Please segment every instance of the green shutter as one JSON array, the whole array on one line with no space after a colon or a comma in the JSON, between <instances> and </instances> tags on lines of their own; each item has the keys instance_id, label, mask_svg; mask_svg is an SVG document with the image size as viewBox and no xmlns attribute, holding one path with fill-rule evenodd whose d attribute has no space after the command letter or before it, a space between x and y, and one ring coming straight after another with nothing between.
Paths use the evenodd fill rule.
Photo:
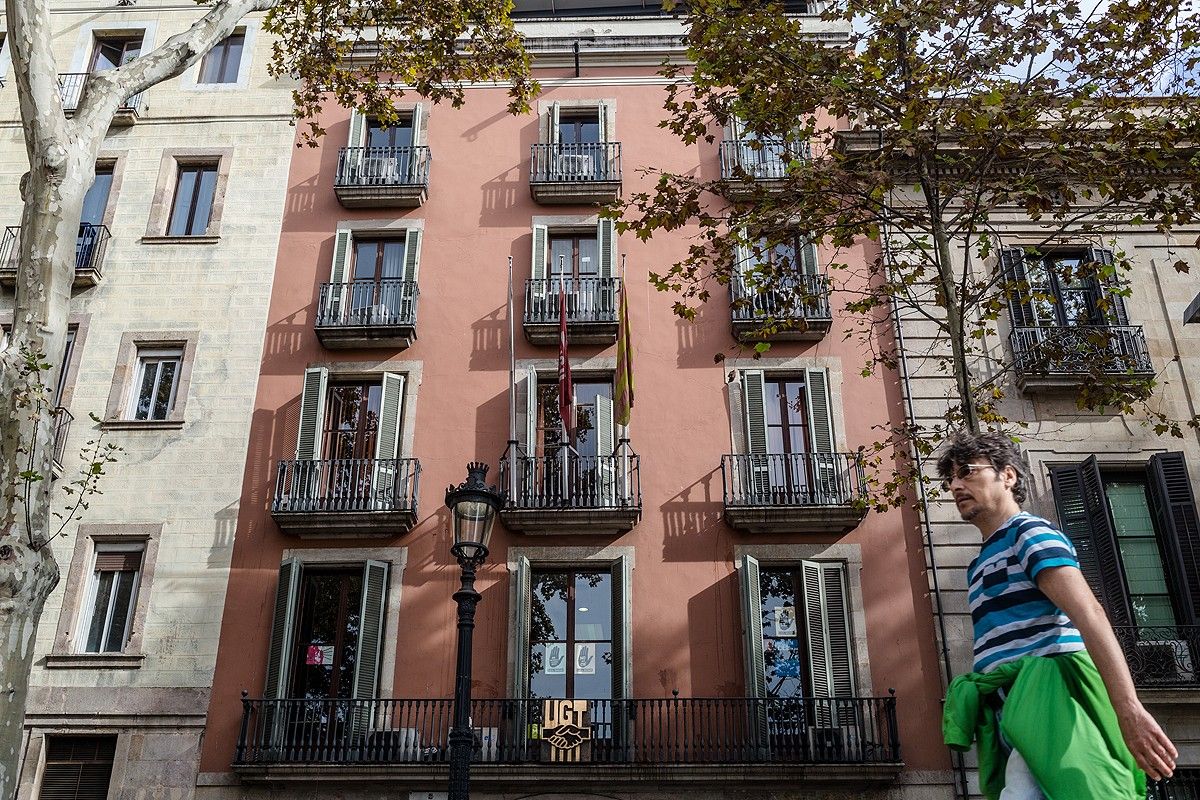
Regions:
<instances>
[{"instance_id":1,"label":"green shutter","mask_svg":"<svg viewBox=\"0 0 1200 800\"><path fill-rule=\"evenodd\" d=\"M746 439L748 452L752 454L766 454L768 449L765 414L765 378L763 370L743 370L741 374L742 379L746 429Z\"/></svg>"},{"instance_id":2,"label":"green shutter","mask_svg":"<svg viewBox=\"0 0 1200 800\"><path fill-rule=\"evenodd\" d=\"M804 561L801 565L804 610L808 650L808 664L814 698L839 699L853 697L855 692L847 600L847 582L842 564L834 563ZM816 724L825 726L840 724L836 713L839 703L818 704L815 710Z\"/></svg>"},{"instance_id":3,"label":"green shutter","mask_svg":"<svg viewBox=\"0 0 1200 800\"><path fill-rule=\"evenodd\" d=\"M612 219L599 219L597 227L597 246L599 262L598 267L598 278L611 278L614 274L617 255L615 223Z\"/></svg>"},{"instance_id":4,"label":"green shutter","mask_svg":"<svg viewBox=\"0 0 1200 800\"><path fill-rule=\"evenodd\" d=\"M629 699L632 695L631 621L632 603L631 593L632 583L632 570L629 556L623 555L614 562L611 569L612 583L612 698L617 699Z\"/></svg>"},{"instance_id":5,"label":"green shutter","mask_svg":"<svg viewBox=\"0 0 1200 800\"><path fill-rule=\"evenodd\" d=\"M328 370L323 367L313 367L305 370L299 417L299 429L297 439L296 460L319 460L321 456L321 430L324 419L324 411L328 379Z\"/></svg>"},{"instance_id":6,"label":"green shutter","mask_svg":"<svg viewBox=\"0 0 1200 800\"><path fill-rule=\"evenodd\" d=\"M331 287L328 302L328 307L323 310L328 318L334 320L339 320L347 309L349 290L347 275L347 270L352 242L352 231L343 229L336 230L330 274L330 283L335 285Z\"/></svg>"},{"instance_id":7,"label":"green shutter","mask_svg":"<svg viewBox=\"0 0 1200 800\"><path fill-rule=\"evenodd\" d=\"M516 409L518 420L518 441L524 456L531 457L535 455L537 444L537 417L538 405L537 376L536 371L530 369L518 370L517 385Z\"/></svg>"},{"instance_id":8,"label":"green shutter","mask_svg":"<svg viewBox=\"0 0 1200 800\"><path fill-rule=\"evenodd\" d=\"M1173 603L1185 624L1196 625L1200 620L1200 527L1191 483L1183 453L1169 452L1151 456L1147 468L1148 484L1159 535L1166 556L1164 560L1172 589Z\"/></svg>"},{"instance_id":9,"label":"green shutter","mask_svg":"<svg viewBox=\"0 0 1200 800\"><path fill-rule=\"evenodd\" d=\"M806 237L802 237L800 242L799 263L799 268L802 273L808 275L815 275L819 274L819 269L818 252L816 244Z\"/></svg>"},{"instance_id":10,"label":"green shutter","mask_svg":"<svg viewBox=\"0 0 1200 800\"><path fill-rule=\"evenodd\" d=\"M352 697L359 702L354 704L351 719L352 730L356 737L363 737L374 727L373 722L377 713L385 707L377 705L378 683L382 649L389 566L387 562L369 560L364 564L355 669L352 688Z\"/></svg>"},{"instance_id":11,"label":"green shutter","mask_svg":"<svg viewBox=\"0 0 1200 800\"><path fill-rule=\"evenodd\" d=\"M758 560L751 556L745 554L740 577L742 606L743 642L746 696L753 698L766 698L765 660L763 650L763 629L760 575L760 566Z\"/></svg>"},{"instance_id":12,"label":"green shutter","mask_svg":"<svg viewBox=\"0 0 1200 800\"><path fill-rule=\"evenodd\" d=\"M835 453L835 444L829 388L828 370L823 368L811 368L806 370L806 397L812 450L816 453Z\"/></svg>"},{"instance_id":13,"label":"green shutter","mask_svg":"<svg viewBox=\"0 0 1200 800\"><path fill-rule=\"evenodd\" d=\"M405 255L405 270L404 279L408 281L416 281L418 277L421 242L421 229L410 229L406 232Z\"/></svg>"},{"instance_id":14,"label":"green shutter","mask_svg":"<svg viewBox=\"0 0 1200 800\"><path fill-rule=\"evenodd\" d=\"M1051 468L1051 482L1061 527L1075 546L1083 575L1105 608L1113 625L1132 625L1132 616L1114 530L1097 461L1093 455L1080 464Z\"/></svg>"},{"instance_id":15,"label":"green shutter","mask_svg":"<svg viewBox=\"0 0 1200 800\"><path fill-rule=\"evenodd\" d=\"M366 128L366 117L358 109L352 109L351 113L347 146L353 148L364 147Z\"/></svg>"},{"instance_id":16,"label":"green shutter","mask_svg":"<svg viewBox=\"0 0 1200 800\"><path fill-rule=\"evenodd\" d=\"M279 570L263 696L267 699L282 699L289 694L288 687L290 680L292 651L294 646L293 638L296 621L297 605L302 567L299 559L292 558L282 561Z\"/></svg>"},{"instance_id":17,"label":"green shutter","mask_svg":"<svg viewBox=\"0 0 1200 800\"><path fill-rule=\"evenodd\" d=\"M1025 263L1026 257L1023 248L1011 247L1000 250L1000 267L1003 274L1004 288L1008 296L1011 323L1013 327L1022 327L1033 326L1037 324L1032 305L1027 299L1032 288L1028 283Z\"/></svg>"},{"instance_id":18,"label":"green shutter","mask_svg":"<svg viewBox=\"0 0 1200 800\"><path fill-rule=\"evenodd\" d=\"M533 297L544 304L547 293L547 262L549 245L548 240L548 226L535 224L532 228L531 278L534 282L533 287Z\"/></svg>"},{"instance_id":19,"label":"green shutter","mask_svg":"<svg viewBox=\"0 0 1200 800\"><path fill-rule=\"evenodd\" d=\"M516 559L516 567L513 579L515 583L514 602L511 612L514 616L512 625L513 637L512 641L514 670L513 677L514 684L511 688L513 698L525 698L529 696L530 623L532 601L531 592L531 567L529 559L519 555Z\"/></svg>"},{"instance_id":20,"label":"green shutter","mask_svg":"<svg viewBox=\"0 0 1200 800\"><path fill-rule=\"evenodd\" d=\"M395 459L400 458L400 436L405 377L396 373L384 373L382 377L382 389L376 439L375 463L373 474L373 493L377 501L385 508L391 508L397 499L407 500L406 486L397 486L398 468Z\"/></svg>"}]
</instances>

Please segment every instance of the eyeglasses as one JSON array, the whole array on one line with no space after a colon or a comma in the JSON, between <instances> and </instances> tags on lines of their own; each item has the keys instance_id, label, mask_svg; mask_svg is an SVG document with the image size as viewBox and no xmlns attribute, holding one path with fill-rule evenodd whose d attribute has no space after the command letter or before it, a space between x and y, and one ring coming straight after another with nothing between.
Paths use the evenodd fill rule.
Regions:
<instances>
[{"instance_id":1,"label":"eyeglasses","mask_svg":"<svg viewBox=\"0 0 1200 800\"><path fill-rule=\"evenodd\" d=\"M992 464L988 463L982 464L968 464L958 465L949 478L942 479L941 484L943 491L949 491L953 479L966 480L978 470L994 468Z\"/></svg>"}]
</instances>

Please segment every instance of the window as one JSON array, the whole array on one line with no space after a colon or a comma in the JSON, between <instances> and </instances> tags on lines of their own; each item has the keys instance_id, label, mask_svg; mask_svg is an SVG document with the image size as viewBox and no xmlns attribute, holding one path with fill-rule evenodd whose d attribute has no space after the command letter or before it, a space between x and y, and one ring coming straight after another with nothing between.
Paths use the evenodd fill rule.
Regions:
<instances>
[{"instance_id":1,"label":"window","mask_svg":"<svg viewBox=\"0 0 1200 800\"><path fill-rule=\"evenodd\" d=\"M168 236L201 236L207 233L212 212L218 169L217 164L202 164L198 165L179 165L173 205L168 228Z\"/></svg>"},{"instance_id":2,"label":"window","mask_svg":"<svg viewBox=\"0 0 1200 800\"><path fill-rule=\"evenodd\" d=\"M1043 253L1013 247L1002 251L1001 259L1006 281L1018 288L1027 283L1028 291L1014 292L1010 297L1010 309L1013 325L1020 327L1059 327L1093 325L1127 325L1129 321L1123 297L1113 292L1115 279L1101 279L1096 273L1097 265L1113 265L1114 253L1106 248L1088 248L1055 250Z\"/></svg>"},{"instance_id":3,"label":"window","mask_svg":"<svg viewBox=\"0 0 1200 800\"><path fill-rule=\"evenodd\" d=\"M198 83L203 84L225 84L237 82L245 40L245 33L234 33L214 46L203 58L200 69Z\"/></svg>"},{"instance_id":4,"label":"window","mask_svg":"<svg viewBox=\"0 0 1200 800\"><path fill-rule=\"evenodd\" d=\"M403 115L392 125L386 125L373 118L368 118L366 128L366 146L370 148L387 148L410 147L415 143L414 130L414 116L411 112Z\"/></svg>"},{"instance_id":5,"label":"window","mask_svg":"<svg viewBox=\"0 0 1200 800\"><path fill-rule=\"evenodd\" d=\"M611 456L614 448L614 429L612 419L612 380L579 379L574 381L575 429L576 436L574 446L575 451L580 457ZM538 439L541 443L542 452L548 456L555 455L562 444L562 427L559 406L559 391L557 381L538 383Z\"/></svg>"},{"instance_id":6,"label":"window","mask_svg":"<svg viewBox=\"0 0 1200 800\"><path fill-rule=\"evenodd\" d=\"M378 429L383 387L379 381L369 382L357 381L350 383L338 383L329 385L324 434L325 450L332 459L352 459L373 458L377 447Z\"/></svg>"},{"instance_id":7,"label":"window","mask_svg":"<svg viewBox=\"0 0 1200 800\"><path fill-rule=\"evenodd\" d=\"M182 348L138 350L137 373L128 414L129 419L142 421L153 420L167 420L174 410L184 352Z\"/></svg>"},{"instance_id":8,"label":"window","mask_svg":"<svg viewBox=\"0 0 1200 800\"><path fill-rule=\"evenodd\" d=\"M405 240L401 238L381 239L354 239L354 267L353 280L377 281L384 279L402 279L405 275Z\"/></svg>"},{"instance_id":9,"label":"window","mask_svg":"<svg viewBox=\"0 0 1200 800\"><path fill-rule=\"evenodd\" d=\"M531 278L536 282L533 287L535 303L549 294L557 295L560 274L565 281L565 285L576 292L600 285L596 279L607 281L614 277L617 255L615 226L613 220L599 220L594 228L573 227L554 228L541 224L533 225L533 241Z\"/></svg>"},{"instance_id":10,"label":"window","mask_svg":"<svg viewBox=\"0 0 1200 800\"><path fill-rule=\"evenodd\" d=\"M798 565L761 565L754 557L746 555L740 575L745 612L749 616L744 627L746 660L747 696L762 698L849 698L857 696L849 610L849 589L845 566L840 562L803 561Z\"/></svg>"},{"instance_id":11,"label":"window","mask_svg":"<svg viewBox=\"0 0 1200 800\"><path fill-rule=\"evenodd\" d=\"M551 233L549 239L550 250L549 275L552 281L561 275L568 279L575 277L597 277L599 266L597 255L597 236L595 232L586 233Z\"/></svg>"},{"instance_id":12,"label":"window","mask_svg":"<svg viewBox=\"0 0 1200 800\"><path fill-rule=\"evenodd\" d=\"M583 109L561 110L558 117L557 134L559 143L565 145L590 144L602 142L601 134L602 126L600 118L601 111L597 108Z\"/></svg>"},{"instance_id":13,"label":"window","mask_svg":"<svg viewBox=\"0 0 1200 800\"><path fill-rule=\"evenodd\" d=\"M97 545L83 620L82 638L77 651L87 653L119 653L124 650L129 634L136 601L143 556L143 545Z\"/></svg>"},{"instance_id":14,"label":"window","mask_svg":"<svg viewBox=\"0 0 1200 800\"><path fill-rule=\"evenodd\" d=\"M416 284L419 268L421 233L419 229L400 230L391 235L369 234L358 236L345 228L335 234L334 254L330 275L330 288L322 290L317 325L338 325L369 326L415 322Z\"/></svg>"},{"instance_id":15,"label":"window","mask_svg":"<svg viewBox=\"0 0 1200 800\"><path fill-rule=\"evenodd\" d=\"M78 328L78 324L70 324L67 329L65 346L53 397L53 404L56 408L61 405L70 376L70 371Z\"/></svg>"},{"instance_id":16,"label":"window","mask_svg":"<svg viewBox=\"0 0 1200 800\"><path fill-rule=\"evenodd\" d=\"M103 224L113 181L114 165L110 164L98 164L95 169L95 179L85 195L81 217L81 224L89 226Z\"/></svg>"},{"instance_id":17,"label":"window","mask_svg":"<svg viewBox=\"0 0 1200 800\"><path fill-rule=\"evenodd\" d=\"M529 698L611 699L613 695L612 616L612 574L608 571L557 570L551 571L538 570L533 573L530 599Z\"/></svg>"},{"instance_id":18,"label":"window","mask_svg":"<svg viewBox=\"0 0 1200 800\"><path fill-rule=\"evenodd\" d=\"M363 574L361 569L312 568L303 571L300 590L298 627L296 632L293 659L296 668L290 697L315 698L351 697L357 658L357 633L361 624L360 612Z\"/></svg>"},{"instance_id":19,"label":"window","mask_svg":"<svg viewBox=\"0 0 1200 800\"><path fill-rule=\"evenodd\" d=\"M104 37L97 37L92 57L89 71L96 72L111 70L126 64L139 56L144 36L141 32L135 35Z\"/></svg>"},{"instance_id":20,"label":"window","mask_svg":"<svg viewBox=\"0 0 1200 800\"><path fill-rule=\"evenodd\" d=\"M48 735L45 739L45 764L39 794L40 800L107 800L116 747L116 736L80 736Z\"/></svg>"},{"instance_id":21,"label":"window","mask_svg":"<svg viewBox=\"0 0 1200 800\"><path fill-rule=\"evenodd\" d=\"M347 149L339 161L339 181L367 185L390 185L422 183L427 179L428 155L424 148L418 148L422 143L422 107L418 104L399 112L396 120L389 124L366 116L356 109L351 112Z\"/></svg>"}]
</instances>

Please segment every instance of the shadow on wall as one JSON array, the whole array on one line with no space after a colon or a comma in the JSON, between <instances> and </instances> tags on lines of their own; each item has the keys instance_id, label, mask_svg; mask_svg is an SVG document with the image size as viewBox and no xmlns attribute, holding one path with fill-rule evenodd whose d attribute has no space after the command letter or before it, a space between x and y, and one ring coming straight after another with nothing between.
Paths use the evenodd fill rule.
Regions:
<instances>
[{"instance_id":1,"label":"shadow on wall","mask_svg":"<svg viewBox=\"0 0 1200 800\"><path fill-rule=\"evenodd\" d=\"M740 591L736 574L729 574L710 584L688 600L688 642L690 649L688 664L705 665L707 671L692 670L691 695L697 697L740 697L745 695L745 688L740 669L742 646L740 639L736 634L740 629L740 615L736 610L741 608ZM720 658L713 659L713 653L723 654Z\"/></svg>"},{"instance_id":2,"label":"shadow on wall","mask_svg":"<svg viewBox=\"0 0 1200 800\"><path fill-rule=\"evenodd\" d=\"M507 213L526 197L529 191L525 171L518 169L510 169L483 184L482 191L482 202L479 223L480 227L510 227L511 222Z\"/></svg>"},{"instance_id":3,"label":"shadow on wall","mask_svg":"<svg viewBox=\"0 0 1200 800\"><path fill-rule=\"evenodd\" d=\"M284 319L270 324L267 328L264 343L264 356L262 362L262 373L270 375L294 375L298 369L294 356L302 351L306 338L312 336L312 324L306 308L295 311ZM299 371L304 370L301 364Z\"/></svg>"},{"instance_id":4,"label":"shadow on wall","mask_svg":"<svg viewBox=\"0 0 1200 800\"><path fill-rule=\"evenodd\" d=\"M322 220L314 214L318 204L318 192L328 192L332 194L332 183L329 179L322 180L321 175L333 175L336 170L338 147L322 147L321 172L301 182L290 185L285 202L284 232L315 231L323 229Z\"/></svg>"},{"instance_id":5,"label":"shadow on wall","mask_svg":"<svg viewBox=\"0 0 1200 800\"><path fill-rule=\"evenodd\" d=\"M230 563L237 524L239 509L239 503L234 501L217 512L214 516L215 525L214 536L207 560L207 568L212 569L227 569Z\"/></svg>"},{"instance_id":6,"label":"shadow on wall","mask_svg":"<svg viewBox=\"0 0 1200 800\"><path fill-rule=\"evenodd\" d=\"M711 368L715 365L714 356L730 343L722 337L721 329L705 322L707 316L720 312L728 314L717 295L699 308L694 322L680 318L675 319L677 342L677 367L683 369ZM667 303L670 295L655 291L652 300ZM728 327L723 333L727 335Z\"/></svg>"},{"instance_id":7,"label":"shadow on wall","mask_svg":"<svg viewBox=\"0 0 1200 800\"><path fill-rule=\"evenodd\" d=\"M476 439L473 452L491 466L492 471L488 473L490 482L499 481L499 463L507 445L509 433L509 401L507 389L490 398L477 407L475 423Z\"/></svg>"},{"instance_id":8,"label":"shadow on wall","mask_svg":"<svg viewBox=\"0 0 1200 800\"><path fill-rule=\"evenodd\" d=\"M508 348L508 324L506 304L499 307L472 323L472 348L469 366L470 370L496 370L506 359ZM520 335L520 331L514 330L514 335ZM514 297L514 306L519 298Z\"/></svg>"},{"instance_id":9,"label":"shadow on wall","mask_svg":"<svg viewBox=\"0 0 1200 800\"><path fill-rule=\"evenodd\" d=\"M727 553L717 551L722 547L716 533L721 523L721 502L719 469L714 469L691 485L685 488L660 506L664 523L663 561L687 562L726 561ZM709 548L703 547L707 541Z\"/></svg>"}]
</instances>

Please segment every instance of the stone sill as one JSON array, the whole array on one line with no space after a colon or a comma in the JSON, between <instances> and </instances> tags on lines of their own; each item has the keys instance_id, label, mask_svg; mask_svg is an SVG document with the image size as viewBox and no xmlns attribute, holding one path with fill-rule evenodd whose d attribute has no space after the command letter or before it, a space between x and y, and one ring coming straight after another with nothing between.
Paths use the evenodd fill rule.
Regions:
<instances>
[{"instance_id":1,"label":"stone sill","mask_svg":"<svg viewBox=\"0 0 1200 800\"><path fill-rule=\"evenodd\" d=\"M220 235L185 236L145 235L140 239L141 243L146 244L217 244L220 240Z\"/></svg>"},{"instance_id":2,"label":"stone sill","mask_svg":"<svg viewBox=\"0 0 1200 800\"><path fill-rule=\"evenodd\" d=\"M100 423L100 428L104 430L164 430L181 429L185 425L185 420L106 420Z\"/></svg>"},{"instance_id":3,"label":"stone sill","mask_svg":"<svg viewBox=\"0 0 1200 800\"><path fill-rule=\"evenodd\" d=\"M62 653L46 655L44 665L48 669L140 669L145 658L145 654L136 654L114 653L109 654L89 653Z\"/></svg>"}]
</instances>

